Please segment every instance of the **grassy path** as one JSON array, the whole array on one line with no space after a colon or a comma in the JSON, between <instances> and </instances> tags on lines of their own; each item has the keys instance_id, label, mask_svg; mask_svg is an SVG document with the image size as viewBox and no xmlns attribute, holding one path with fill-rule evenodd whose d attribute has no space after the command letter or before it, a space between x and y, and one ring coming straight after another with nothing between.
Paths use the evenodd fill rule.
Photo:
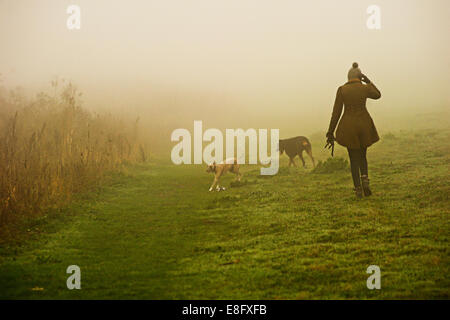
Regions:
<instances>
[{"instance_id":1,"label":"grassy path","mask_svg":"<svg viewBox=\"0 0 450 320\"><path fill-rule=\"evenodd\" d=\"M35 225L31 231L40 233L34 241L29 241L22 247L5 247L0 249L0 298L59 298L66 299L121 298L176 299L242 299L377 298L450 298L449 263L449 131L442 131L412 142L413 148L399 149L409 139L391 136L369 151L374 197L360 201L355 200L351 191L349 171L343 170L327 174L315 174L301 168L282 168L276 177L260 177L256 168L244 167L246 185L217 193L206 192L212 177L206 174L203 167L166 165L162 163L137 166L114 178L112 185L76 201L51 221ZM366 288L366 267L373 264L381 266L383 289L371 291ZM74 264L81 267L82 290L66 289L66 267ZM323 150L315 150L316 158L326 159ZM337 149L338 156L346 155L342 149ZM223 183L229 186L230 176Z\"/></svg>"}]
</instances>

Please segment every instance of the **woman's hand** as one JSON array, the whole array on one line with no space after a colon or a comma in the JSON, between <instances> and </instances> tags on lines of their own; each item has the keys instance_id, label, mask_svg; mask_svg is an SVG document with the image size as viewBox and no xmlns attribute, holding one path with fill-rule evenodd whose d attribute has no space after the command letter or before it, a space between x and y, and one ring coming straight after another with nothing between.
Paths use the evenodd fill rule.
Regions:
<instances>
[{"instance_id":1,"label":"woman's hand","mask_svg":"<svg viewBox=\"0 0 450 320\"><path fill-rule=\"evenodd\" d=\"M365 75L363 73L361 76L361 81L362 81L367 84L370 84L371 83L370 79Z\"/></svg>"},{"instance_id":2,"label":"woman's hand","mask_svg":"<svg viewBox=\"0 0 450 320\"><path fill-rule=\"evenodd\" d=\"M329 150L331 147L331 154L333 157L334 153L334 144L335 138L333 134L334 133L329 132L326 134L327 140L327 142L324 148L328 148Z\"/></svg>"}]
</instances>

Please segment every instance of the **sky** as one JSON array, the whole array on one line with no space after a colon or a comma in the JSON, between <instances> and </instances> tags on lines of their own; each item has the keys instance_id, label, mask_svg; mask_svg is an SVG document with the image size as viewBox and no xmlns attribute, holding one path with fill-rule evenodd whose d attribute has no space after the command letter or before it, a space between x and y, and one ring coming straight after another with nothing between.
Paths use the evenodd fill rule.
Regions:
<instances>
[{"instance_id":1,"label":"sky","mask_svg":"<svg viewBox=\"0 0 450 320\"><path fill-rule=\"evenodd\" d=\"M286 126L286 134L308 132L327 126L337 87L345 83L348 70L354 61L358 62L362 70L382 91L382 100L367 104L374 118L389 120L389 115L449 108L450 104L450 1L444 0L345 0L341 1L255 0L0 0L0 69L2 84L8 87L21 86L35 91L48 88L51 80L57 77L72 80L83 93L84 104L89 108L111 109L140 114L150 122L158 118L159 125L180 126L195 120L205 120L207 126L249 126L262 128ZM368 5L377 4L381 10L381 30L369 30L366 25ZM81 30L69 30L65 24L69 16L65 11L73 3L81 8Z\"/></svg>"}]
</instances>

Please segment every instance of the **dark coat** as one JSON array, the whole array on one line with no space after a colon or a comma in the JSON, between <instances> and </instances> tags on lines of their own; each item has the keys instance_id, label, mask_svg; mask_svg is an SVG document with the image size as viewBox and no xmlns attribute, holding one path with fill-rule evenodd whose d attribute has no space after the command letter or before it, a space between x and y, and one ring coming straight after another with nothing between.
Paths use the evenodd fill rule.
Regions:
<instances>
[{"instance_id":1,"label":"dark coat","mask_svg":"<svg viewBox=\"0 0 450 320\"><path fill-rule=\"evenodd\" d=\"M341 145L351 149L358 149L367 147L378 141L379 137L373 121L366 107L366 98L378 99L382 96L380 92L373 83L363 84L360 80L352 79L338 89L333 110L328 132L333 134L338 120L339 124L336 131L336 141ZM340 121L339 119L342 112L343 106L345 106L344 113Z\"/></svg>"}]
</instances>

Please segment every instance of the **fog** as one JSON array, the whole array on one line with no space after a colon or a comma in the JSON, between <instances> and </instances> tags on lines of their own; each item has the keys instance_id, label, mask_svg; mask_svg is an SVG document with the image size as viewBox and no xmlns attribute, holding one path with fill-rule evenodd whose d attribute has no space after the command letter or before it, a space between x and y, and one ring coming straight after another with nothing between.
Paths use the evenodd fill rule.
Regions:
<instances>
[{"instance_id":1,"label":"fog","mask_svg":"<svg viewBox=\"0 0 450 320\"><path fill-rule=\"evenodd\" d=\"M170 131L181 126L191 128L194 120L203 120L205 127L280 128L281 137L310 134L327 128L337 87L344 83L352 62L357 61L363 71L382 91L382 100L368 102L368 107L378 127L391 130L397 126L408 127L409 117L418 115L426 126L428 121L419 115L436 112L441 121L447 121L450 102L450 45L448 39L450 28L450 2L446 0L423 1L419 0L376 0L381 9L381 30L368 30L366 8L374 1L354 0L341 1L257 0L144 0L140 1L96 0L0 0L0 69L2 85L11 88L20 86L32 92L46 89L55 77L72 80L83 93L84 106L93 110L113 110L129 115L140 115L143 125L163 131ZM69 30L66 26L67 6L76 3L81 9L81 30Z\"/></svg>"}]
</instances>

